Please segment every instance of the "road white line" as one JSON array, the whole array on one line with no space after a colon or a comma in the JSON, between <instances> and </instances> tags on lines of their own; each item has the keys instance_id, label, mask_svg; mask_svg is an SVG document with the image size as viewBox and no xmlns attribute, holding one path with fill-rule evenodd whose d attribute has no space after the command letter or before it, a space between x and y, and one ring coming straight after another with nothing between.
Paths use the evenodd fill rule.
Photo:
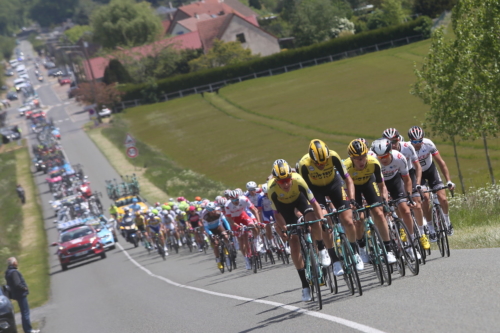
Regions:
<instances>
[{"instance_id":1,"label":"road white line","mask_svg":"<svg viewBox=\"0 0 500 333\"><path fill-rule=\"evenodd\" d=\"M385 332L362 324L361 324L348 320L319 312L306 310L298 307L270 301L257 299L253 299L234 295L215 292L195 287L180 284L173 281L162 276L156 275L133 259L123 247L118 243L116 243L130 261L144 272L152 277L156 278L174 286L220 297L224 297L241 301L257 303L278 307L291 311L330 321L355 329L361 332L372 333L383 333Z\"/></svg>"}]
</instances>

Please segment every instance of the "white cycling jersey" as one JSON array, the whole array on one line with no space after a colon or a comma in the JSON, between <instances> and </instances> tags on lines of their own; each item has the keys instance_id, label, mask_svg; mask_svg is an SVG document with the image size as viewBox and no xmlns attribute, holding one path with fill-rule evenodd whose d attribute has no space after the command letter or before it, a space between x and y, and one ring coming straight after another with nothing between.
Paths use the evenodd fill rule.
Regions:
<instances>
[{"instance_id":1,"label":"white cycling jersey","mask_svg":"<svg viewBox=\"0 0 500 333\"><path fill-rule=\"evenodd\" d=\"M391 151L392 157L392 161L389 165L385 166L381 164L383 176L385 181L389 180L393 178L399 174L402 176L408 176L409 171L408 170L406 159L399 151Z\"/></svg>"},{"instance_id":2,"label":"white cycling jersey","mask_svg":"<svg viewBox=\"0 0 500 333\"><path fill-rule=\"evenodd\" d=\"M438 149L435 145L430 139L424 138L421 146L420 150L417 151L418 158L422 168L422 172L428 170L431 166L433 162L432 157L433 156L439 153Z\"/></svg>"},{"instance_id":3,"label":"white cycling jersey","mask_svg":"<svg viewBox=\"0 0 500 333\"><path fill-rule=\"evenodd\" d=\"M418 161L418 156L416 152L414 147L408 142L401 142L400 145L400 153L406 158L408 170L410 170L414 168L413 163Z\"/></svg>"},{"instance_id":4,"label":"white cycling jersey","mask_svg":"<svg viewBox=\"0 0 500 333\"><path fill-rule=\"evenodd\" d=\"M236 217L240 216L243 211L247 210L247 208L251 208L254 207L254 206L250 200L245 196L239 196L239 201L236 205L230 200L227 201L225 207L225 215L229 217Z\"/></svg>"},{"instance_id":5,"label":"white cycling jersey","mask_svg":"<svg viewBox=\"0 0 500 333\"><path fill-rule=\"evenodd\" d=\"M251 195L249 191L248 191L243 194L251 201L254 206L257 206L259 198L259 194L257 193L256 193L253 195Z\"/></svg>"},{"instance_id":6,"label":"white cycling jersey","mask_svg":"<svg viewBox=\"0 0 500 333\"><path fill-rule=\"evenodd\" d=\"M273 211L272 204L271 200L265 195L263 194L261 194L259 198L257 207L262 207L262 210L266 212Z\"/></svg>"}]
</instances>

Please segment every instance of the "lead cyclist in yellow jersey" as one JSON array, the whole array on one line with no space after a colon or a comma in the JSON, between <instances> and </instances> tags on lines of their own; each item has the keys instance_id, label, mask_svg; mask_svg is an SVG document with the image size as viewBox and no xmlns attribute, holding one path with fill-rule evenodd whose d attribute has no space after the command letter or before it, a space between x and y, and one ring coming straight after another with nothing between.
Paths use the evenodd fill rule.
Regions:
<instances>
[{"instance_id":1,"label":"lead cyclist in yellow jersey","mask_svg":"<svg viewBox=\"0 0 500 333\"><path fill-rule=\"evenodd\" d=\"M323 218L323 212L303 178L298 173L293 173L290 167L284 159L279 159L274 162L272 172L273 179L268 181L268 196L270 199L277 225L283 231L287 230L287 224L295 224L297 220L296 210L303 214L306 221L310 221ZM297 270L302 283L302 301L311 301L311 295L309 285L306 279L304 267L304 262L301 253L299 239L297 235L290 235L289 241L292 260ZM311 237L317 241L322 239L322 231L320 222L311 224ZM288 240L288 236L284 233L282 237L284 241Z\"/></svg>"},{"instance_id":2,"label":"lead cyclist in yellow jersey","mask_svg":"<svg viewBox=\"0 0 500 333\"><path fill-rule=\"evenodd\" d=\"M329 149L324 142L318 139L315 139L310 142L308 154L305 154L298 163L298 171L301 175L313 193L318 203L326 207L326 197L327 195L337 210L345 210L339 214L342 225L356 255L357 262L356 266L359 271L364 268L362 260L357 253L356 238L356 229L352 217L352 212L349 210L351 206L340 178L344 179L350 199L354 200L354 185L348 174L340 157L335 151ZM334 274L338 276L343 274L343 269L333 247L333 235L328 232L323 232L323 241L318 242L318 249L321 250L327 247L329 256L332 259L320 256L321 265L328 266L332 260L334 263L333 270ZM340 177L336 176L337 172Z\"/></svg>"},{"instance_id":3,"label":"lead cyclist in yellow jersey","mask_svg":"<svg viewBox=\"0 0 500 333\"><path fill-rule=\"evenodd\" d=\"M387 189L384 182L380 162L374 157L368 154L368 149L365 143L358 139L350 142L347 150L349 157L344 163L347 170L352 179L355 189L355 200L359 206L363 206L362 197L364 197L368 205L379 203L388 198ZM388 262L393 263L397 261L392 251L387 223L385 219L382 206L372 208L371 214L384 242L387 253ZM356 237L360 252L361 257L364 263L369 263L369 258L365 250L364 227L363 223L357 224Z\"/></svg>"}]
</instances>

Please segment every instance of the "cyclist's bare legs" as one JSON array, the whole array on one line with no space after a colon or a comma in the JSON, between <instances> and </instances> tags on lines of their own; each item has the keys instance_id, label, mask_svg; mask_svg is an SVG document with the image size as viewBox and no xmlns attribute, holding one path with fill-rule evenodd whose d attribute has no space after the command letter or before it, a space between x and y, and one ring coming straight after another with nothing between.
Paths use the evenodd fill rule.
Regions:
<instances>
[{"instance_id":1,"label":"cyclist's bare legs","mask_svg":"<svg viewBox=\"0 0 500 333\"><path fill-rule=\"evenodd\" d=\"M437 192L436 193L440 204L444 214L448 214L449 212L449 207L447 198L445 190L444 189Z\"/></svg>"},{"instance_id":2,"label":"cyclist's bare legs","mask_svg":"<svg viewBox=\"0 0 500 333\"><path fill-rule=\"evenodd\" d=\"M420 196L418 196L412 198L415 204L414 207L412 207L415 217L416 221L418 226L423 226L423 215L422 204Z\"/></svg>"},{"instance_id":3,"label":"cyclist's bare legs","mask_svg":"<svg viewBox=\"0 0 500 333\"><path fill-rule=\"evenodd\" d=\"M375 225L376 225L378 229L383 240L384 241L390 241L388 226L383 210L383 207L379 206L372 209L371 213L373 217Z\"/></svg>"},{"instance_id":4,"label":"cyclist's bare legs","mask_svg":"<svg viewBox=\"0 0 500 333\"><path fill-rule=\"evenodd\" d=\"M410 207L408 206L407 202L403 201L398 204L398 214L403 220L411 235L413 236L414 233L413 228L413 222L410 211Z\"/></svg>"},{"instance_id":5,"label":"cyclist's bare legs","mask_svg":"<svg viewBox=\"0 0 500 333\"><path fill-rule=\"evenodd\" d=\"M345 233L350 243L351 242L352 243L356 241L356 228L353 221L352 216L352 211L350 210L346 210L339 214L339 217Z\"/></svg>"},{"instance_id":6,"label":"cyclist's bare legs","mask_svg":"<svg viewBox=\"0 0 500 333\"><path fill-rule=\"evenodd\" d=\"M248 235L244 231L238 238L238 240L240 248L240 252L242 253L243 257L247 257L248 249L249 251L248 240Z\"/></svg>"},{"instance_id":7,"label":"cyclist's bare legs","mask_svg":"<svg viewBox=\"0 0 500 333\"><path fill-rule=\"evenodd\" d=\"M297 235L292 235L289 239L289 243L290 247L291 255L292 260L297 270L304 269L304 264L301 252L300 246L299 239Z\"/></svg>"}]
</instances>

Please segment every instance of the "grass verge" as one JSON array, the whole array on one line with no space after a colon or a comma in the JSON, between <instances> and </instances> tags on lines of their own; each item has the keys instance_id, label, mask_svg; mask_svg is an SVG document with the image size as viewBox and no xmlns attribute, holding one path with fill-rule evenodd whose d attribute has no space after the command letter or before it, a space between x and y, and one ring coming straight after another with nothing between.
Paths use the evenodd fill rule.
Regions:
<instances>
[{"instance_id":1,"label":"grass verge","mask_svg":"<svg viewBox=\"0 0 500 333\"><path fill-rule=\"evenodd\" d=\"M98 128L87 131L89 136L108 159L115 169L121 174L130 174L134 173L138 175L141 186L141 193L148 202L163 202L170 196L187 196L192 197L197 195L211 197L215 193L224 189L222 184L210 180L189 170L183 170L172 161L157 151L139 141L136 143L140 153L136 159L131 159L126 156L123 144L127 131L125 124L119 119L115 119L111 128Z\"/></svg>"}]
</instances>

